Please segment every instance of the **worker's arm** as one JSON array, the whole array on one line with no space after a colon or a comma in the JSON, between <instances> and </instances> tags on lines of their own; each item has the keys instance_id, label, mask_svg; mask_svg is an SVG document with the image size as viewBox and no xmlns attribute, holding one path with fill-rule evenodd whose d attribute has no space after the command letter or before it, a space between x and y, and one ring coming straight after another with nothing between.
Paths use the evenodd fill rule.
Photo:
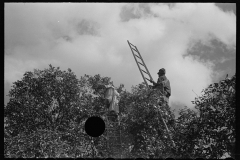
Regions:
<instances>
[{"instance_id":1,"label":"worker's arm","mask_svg":"<svg viewBox=\"0 0 240 160\"><path fill-rule=\"evenodd\" d=\"M171 91L170 82L171 81L167 80L164 87L166 92L167 92L166 96L168 97L171 96Z\"/></svg>"},{"instance_id":2,"label":"worker's arm","mask_svg":"<svg viewBox=\"0 0 240 160\"><path fill-rule=\"evenodd\" d=\"M152 82L154 86L159 84L157 83L152 80L150 80L151 84Z\"/></svg>"},{"instance_id":3,"label":"worker's arm","mask_svg":"<svg viewBox=\"0 0 240 160\"><path fill-rule=\"evenodd\" d=\"M118 97L120 97L120 94L116 91L118 90L114 90L114 94Z\"/></svg>"}]
</instances>

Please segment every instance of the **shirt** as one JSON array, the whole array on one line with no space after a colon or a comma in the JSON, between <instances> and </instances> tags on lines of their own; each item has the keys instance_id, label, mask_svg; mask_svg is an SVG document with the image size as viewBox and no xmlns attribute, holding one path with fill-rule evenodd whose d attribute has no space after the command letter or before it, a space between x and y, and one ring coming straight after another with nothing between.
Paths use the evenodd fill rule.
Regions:
<instances>
[{"instance_id":1,"label":"shirt","mask_svg":"<svg viewBox=\"0 0 240 160\"><path fill-rule=\"evenodd\" d=\"M164 74L163 76L159 77L157 83L153 86L156 86L153 88L156 88L162 92L163 88L165 92L166 93L164 93L166 97L170 97L171 95L171 91L170 82Z\"/></svg>"}]
</instances>

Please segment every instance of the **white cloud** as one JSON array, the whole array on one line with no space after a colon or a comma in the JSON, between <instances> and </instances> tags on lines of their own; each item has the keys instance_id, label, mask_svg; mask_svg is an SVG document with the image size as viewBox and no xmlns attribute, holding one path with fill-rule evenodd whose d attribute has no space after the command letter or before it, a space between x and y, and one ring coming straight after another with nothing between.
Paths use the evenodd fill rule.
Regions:
<instances>
[{"instance_id":1,"label":"white cloud","mask_svg":"<svg viewBox=\"0 0 240 160\"><path fill-rule=\"evenodd\" d=\"M162 5L152 5L151 10L161 18L177 21L180 23L186 24L185 29L193 32L192 37L199 39L206 40L208 34L212 34L221 41L226 44L232 46L236 45L236 16L231 12L224 12L218 8L218 7L211 3L181 3L177 4L171 9L166 5L160 4Z\"/></svg>"}]
</instances>

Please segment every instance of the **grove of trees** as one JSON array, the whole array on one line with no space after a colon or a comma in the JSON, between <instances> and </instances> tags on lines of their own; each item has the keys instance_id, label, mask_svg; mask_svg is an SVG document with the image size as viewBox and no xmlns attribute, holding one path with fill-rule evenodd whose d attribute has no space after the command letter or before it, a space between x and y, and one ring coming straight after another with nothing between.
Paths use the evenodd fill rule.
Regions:
<instances>
[{"instance_id":1,"label":"grove of trees","mask_svg":"<svg viewBox=\"0 0 240 160\"><path fill-rule=\"evenodd\" d=\"M84 75L79 80L71 69L63 71L50 65L48 69L40 70L35 69L33 72L26 72L21 80L14 82L9 94L10 100L4 107L4 157L9 158L31 158L35 157L46 158L50 157L54 158L63 157L75 158L80 157L86 158L97 157L114 157L106 146L106 133L93 141L84 131L84 124L87 118L93 116L103 116L106 112L106 101L103 99L105 90L103 85L114 84L109 77L101 77L99 74L94 76ZM234 158L235 156L235 136L236 138L235 113L236 106L235 97L236 76L222 80L218 83L214 83L202 91L203 94L191 102L196 105L194 110L186 107L179 110L179 116L175 117L170 107L166 105L160 108L154 107L157 102L155 93L145 87L143 83L132 87L130 92L126 91L123 84L117 87L121 97L119 103L122 126L122 158L165 158L169 157L176 158L220 158L226 154ZM171 136L176 145L174 147L169 139L168 134L160 117L159 112L161 112L169 128Z\"/></svg>"}]
</instances>

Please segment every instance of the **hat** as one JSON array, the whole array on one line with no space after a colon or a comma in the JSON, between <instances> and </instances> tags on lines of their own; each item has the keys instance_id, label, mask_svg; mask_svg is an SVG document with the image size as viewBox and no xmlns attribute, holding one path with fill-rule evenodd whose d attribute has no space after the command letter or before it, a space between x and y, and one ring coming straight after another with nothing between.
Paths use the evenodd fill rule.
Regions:
<instances>
[{"instance_id":1,"label":"hat","mask_svg":"<svg viewBox=\"0 0 240 160\"><path fill-rule=\"evenodd\" d=\"M109 85L105 85L106 88L116 88L111 84L107 84Z\"/></svg>"},{"instance_id":2,"label":"hat","mask_svg":"<svg viewBox=\"0 0 240 160\"><path fill-rule=\"evenodd\" d=\"M165 75L166 72L164 68L161 68L157 74L162 73L164 73Z\"/></svg>"}]
</instances>

